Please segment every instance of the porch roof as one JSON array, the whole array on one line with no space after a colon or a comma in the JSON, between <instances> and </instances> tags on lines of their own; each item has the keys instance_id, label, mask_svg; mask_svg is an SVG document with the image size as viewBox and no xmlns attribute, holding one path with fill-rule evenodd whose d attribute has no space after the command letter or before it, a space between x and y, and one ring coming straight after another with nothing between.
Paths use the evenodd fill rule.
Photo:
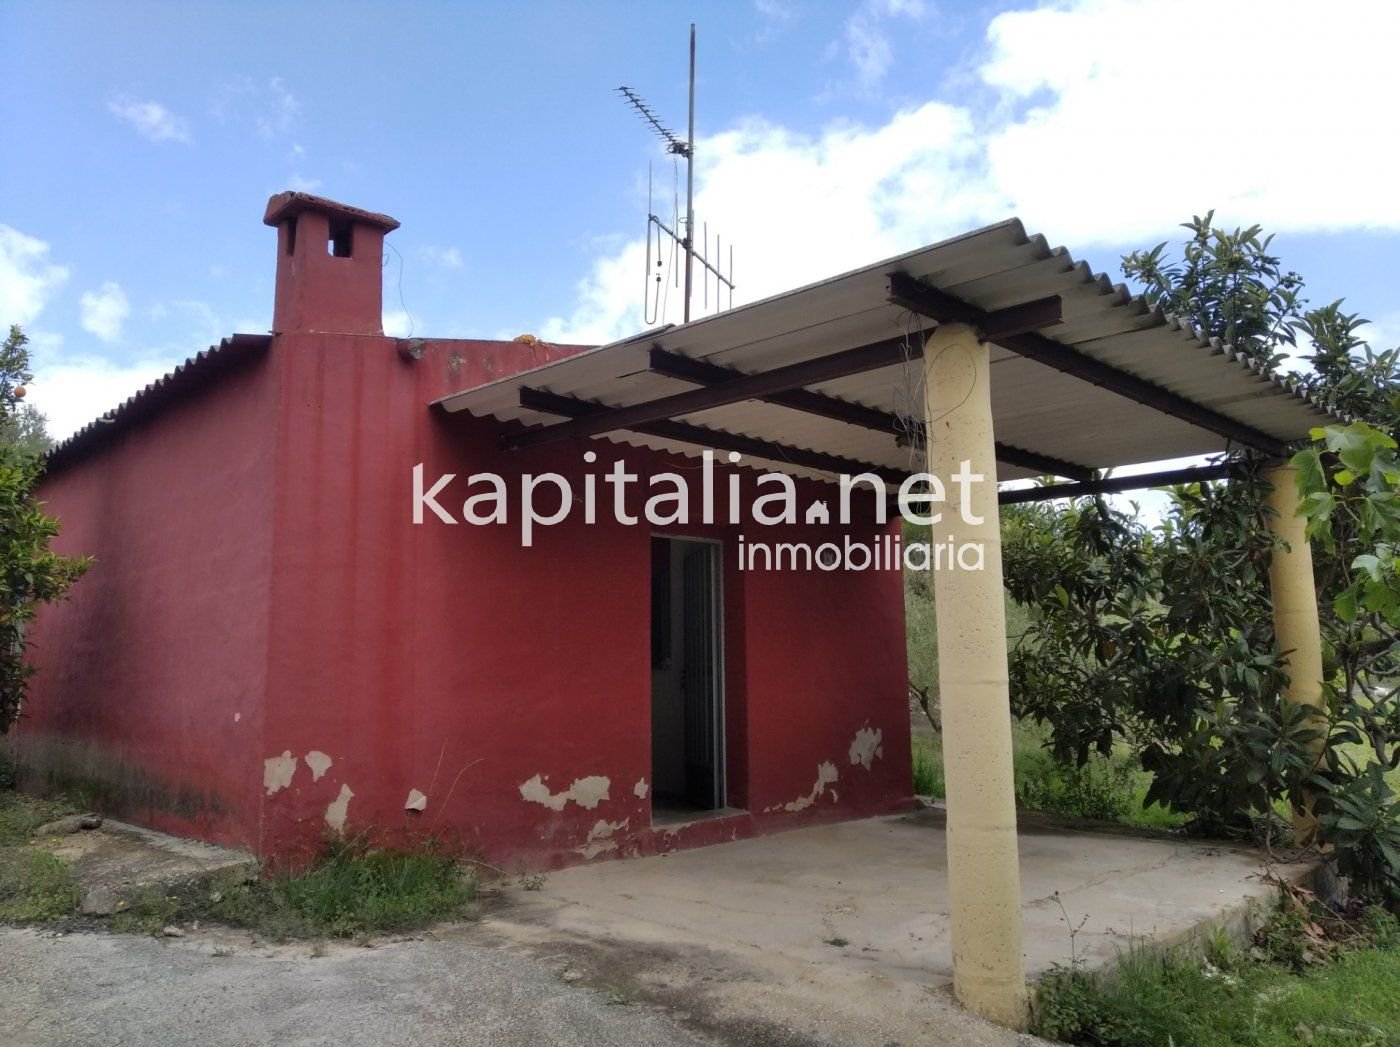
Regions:
<instances>
[{"instance_id":1,"label":"porch roof","mask_svg":"<svg viewBox=\"0 0 1400 1047\"><path fill-rule=\"evenodd\" d=\"M662 327L435 401L448 412L462 411L534 427L504 438L517 448L590 435L693 455L705 447L743 452L747 462L818 477L873 467L894 477L919 468L923 337L941 322L970 322L992 342L992 396L1001 480L1046 474L1085 480L1092 470L1249 447L1275 453L1332 417L1286 377L1269 375L1230 347L1200 334L1024 227L1014 218L873 265L681 326Z\"/></svg>"}]
</instances>

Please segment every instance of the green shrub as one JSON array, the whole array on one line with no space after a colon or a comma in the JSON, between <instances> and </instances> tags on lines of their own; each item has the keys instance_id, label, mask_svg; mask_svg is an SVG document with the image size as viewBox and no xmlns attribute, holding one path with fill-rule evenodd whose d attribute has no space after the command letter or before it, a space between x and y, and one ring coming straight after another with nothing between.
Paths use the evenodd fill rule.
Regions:
<instances>
[{"instance_id":1,"label":"green shrub","mask_svg":"<svg viewBox=\"0 0 1400 1047\"><path fill-rule=\"evenodd\" d=\"M1018 753L1017 780L1018 803L1024 808L1072 817L1112 821L1121 820L1133 808L1135 795L1135 770L1128 762L1094 757L1082 766L1057 761L1049 752Z\"/></svg>"},{"instance_id":2,"label":"green shrub","mask_svg":"<svg viewBox=\"0 0 1400 1047\"><path fill-rule=\"evenodd\" d=\"M1154 1042L1140 1019L1100 977L1082 970L1057 968L1042 978L1037 987L1033 1011L1032 1031L1043 1038L1077 1044L1132 1045Z\"/></svg>"},{"instance_id":3,"label":"green shrub","mask_svg":"<svg viewBox=\"0 0 1400 1047\"><path fill-rule=\"evenodd\" d=\"M1306 920L1300 913L1279 911L1272 914L1256 934L1255 941L1267 961L1281 967L1298 972L1305 970L1310 963L1309 940L1306 930Z\"/></svg>"},{"instance_id":4,"label":"green shrub","mask_svg":"<svg viewBox=\"0 0 1400 1047\"><path fill-rule=\"evenodd\" d=\"M1400 946L1400 917L1378 905L1371 905L1364 910L1361 920L1361 924L1369 941L1377 948L1394 949Z\"/></svg>"}]
</instances>

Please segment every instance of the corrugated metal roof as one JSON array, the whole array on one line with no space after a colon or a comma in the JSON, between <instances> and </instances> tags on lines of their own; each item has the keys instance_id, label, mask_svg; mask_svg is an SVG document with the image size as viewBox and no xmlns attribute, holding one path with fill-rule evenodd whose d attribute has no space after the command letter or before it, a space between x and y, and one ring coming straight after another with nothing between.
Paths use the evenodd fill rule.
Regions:
<instances>
[{"instance_id":1,"label":"corrugated metal roof","mask_svg":"<svg viewBox=\"0 0 1400 1047\"><path fill-rule=\"evenodd\" d=\"M59 443L49 453L46 460L46 469L52 473L102 445L140 420L161 409L169 403L207 385L231 368L240 365L265 352L272 341L269 335L236 334L222 340L219 344L197 354Z\"/></svg>"},{"instance_id":2,"label":"corrugated metal roof","mask_svg":"<svg viewBox=\"0 0 1400 1047\"><path fill-rule=\"evenodd\" d=\"M558 423L558 416L520 407L520 389L530 387L620 407L657 400L693 386L649 371L648 352L653 346L748 373L762 372L903 334L916 339L931 322L889 302L888 274L901 271L986 312L1057 294L1061 299L1063 322L1041 333L1055 342L1283 442L1296 440L1330 417L1284 377L1269 374L1216 339L1206 338L1038 235L1028 235L1019 219L1014 219L686 325L657 329L436 401L443 408L533 425ZM1228 441L1218 434L1005 349L992 346L992 397L998 441L1088 468L1099 469L1226 450ZM707 428L907 470L912 456L888 434L751 399L698 412L682 419ZM895 414L920 414L922 366L914 361L815 385L814 391ZM607 437L620 442L699 454L693 446L621 430ZM1001 465L1000 480L1034 476L1033 470ZM821 475L777 460L768 461L793 473Z\"/></svg>"}]
</instances>

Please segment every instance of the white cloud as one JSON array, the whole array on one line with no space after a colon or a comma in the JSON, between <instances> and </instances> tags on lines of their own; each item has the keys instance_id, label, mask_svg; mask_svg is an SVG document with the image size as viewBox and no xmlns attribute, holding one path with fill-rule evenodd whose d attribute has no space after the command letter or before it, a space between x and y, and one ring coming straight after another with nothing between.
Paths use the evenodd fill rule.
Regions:
<instances>
[{"instance_id":1,"label":"white cloud","mask_svg":"<svg viewBox=\"0 0 1400 1047\"><path fill-rule=\"evenodd\" d=\"M871 20L858 14L851 18L845 29L847 54L862 84L869 87L883 79L893 61L893 48L888 38Z\"/></svg>"},{"instance_id":2,"label":"white cloud","mask_svg":"<svg viewBox=\"0 0 1400 1047\"><path fill-rule=\"evenodd\" d=\"M29 325L39 316L53 292L68 279L68 268L49 262L50 244L0 223L0 326L7 330L10 324Z\"/></svg>"},{"instance_id":3,"label":"white cloud","mask_svg":"<svg viewBox=\"0 0 1400 1047\"><path fill-rule=\"evenodd\" d=\"M454 246L444 247L429 245L424 245L419 248L419 253L429 264L444 268L455 269L463 267L463 260L459 248Z\"/></svg>"},{"instance_id":4,"label":"white cloud","mask_svg":"<svg viewBox=\"0 0 1400 1047\"><path fill-rule=\"evenodd\" d=\"M270 142L284 137L292 131L302 110L302 103L287 87L279 76L261 82L245 76L225 83L220 87L211 106L211 113L217 120L248 125L264 140ZM305 155L305 151L299 143L292 143L290 159L295 160Z\"/></svg>"},{"instance_id":5,"label":"white cloud","mask_svg":"<svg viewBox=\"0 0 1400 1047\"><path fill-rule=\"evenodd\" d=\"M1358 329L1357 335L1369 343L1372 349L1379 353L1400 346L1400 312L1393 312L1381 316L1377 319L1369 322Z\"/></svg>"},{"instance_id":6,"label":"white cloud","mask_svg":"<svg viewBox=\"0 0 1400 1047\"><path fill-rule=\"evenodd\" d=\"M735 241L735 305L816 280L957 232L1000 213L1004 202L984 191L977 140L969 115L961 109L935 102L897 113L888 125L873 130L839 123L811 138L765 122L752 121L697 144L697 154L706 158L697 173L697 222L709 218L711 238L717 230ZM551 341L602 342L644 327L638 275L645 267L644 244L636 240L597 262L578 290L579 300L571 316L548 319L541 335ZM671 288L663 322L680 320L682 294ZM702 311L698 276L693 311ZM728 267L728 246L721 260Z\"/></svg>"},{"instance_id":7,"label":"white cloud","mask_svg":"<svg viewBox=\"0 0 1400 1047\"><path fill-rule=\"evenodd\" d=\"M766 20L777 22L789 22L793 16L791 8L780 0L754 0L755 11Z\"/></svg>"},{"instance_id":8,"label":"white cloud","mask_svg":"<svg viewBox=\"0 0 1400 1047\"><path fill-rule=\"evenodd\" d=\"M987 49L971 73L995 100L978 106L937 100L901 110L879 128L836 123L811 137L753 120L697 143L697 213L736 244L736 304L853 268L1013 214L1115 274L1116 252L1092 252L1095 245L1130 246L1178 236L1177 223L1213 207L1221 224L1261 224L1273 231L1400 230L1400 194L1393 191L1393 142L1400 138L1400 66L1387 53L1400 34L1400 7L1343 0L1327 5L1190 0L1080 0L1063 5L1000 15L987 28ZM644 245L639 239L608 251L580 284L573 312L543 324L543 336L554 341L606 341L644 327L637 275L644 266ZM850 21L883 33L881 20L926 14L916 0L868 0ZM679 320L680 293L671 289L666 322ZM879 47L871 45L865 59L869 73L879 72Z\"/></svg>"},{"instance_id":9,"label":"white cloud","mask_svg":"<svg viewBox=\"0 0 1400 1047\"><path fill-rule=\"evenodd\" d=\"M322 180L314 178L307 178L294 172L290 177L288 181L289 188L293 190L302 192L313 193L320 189L322 185Z\"/></svg>"},{"instance_id":10,"label":"white cloud","mask_svg":"<svg viewBox=\"0 0 1400 1047\"><path fill-rule=\"evenodd\" d=\"M991 135L987 153L995 184L1019 211L1077 242L1137 242L1190 215L1215 207L1222 222L1292 230L1400 228L1400 194L1393 192L1394 145L1400 130L1400 66L1393 59L1393 42L1400 37L1400 7L1346 0L1321 5L1267 0L1083 0L1065 7L1001 14L988 27L990 54L980 76L1026 112Z\"/></svg>"},{"instance_id":11,"label":"white cloud","mask_svg":"<svg viewBox=\"0 0 1400 1047\"><path fill-rule=\"evenodd\" d=\"M256 124L260 134L269 139L276 137L290 130L301 110L301 103L285 86L280 77L274 77L268 83L262 94L265 108L256 116Z\"/></svg>"},{"instance_id":12,"label":"white cloud","mask_svg":"<svg viewBox=\"0 0 1400 1047\"><path fill-rule=\"evenodd\" d=\"M80 323L83 328L105 342L113 342L120 338L124 323L130 313L130 307L125 293L117 282L107 281L96 291L85 292L80 299Z\"/></svg>"},{"instance_id":13,"label":"white cloud","mask_svg":"<svg viewBox=\"0 0 1400 1047\"><path fill-rule=\"evenodd\" d=\"M860 86L867 91L876 87L885 77L894 60L894 48L885 23L892 18L921 19L926 12L922 0L866 0L846 22L843 31L843 41L847 58L855 69Z\"/></svg>"},{"instance_id":14,"label":"white cloud","mask_svg":"<svg viewBox=\"0 0 1400 1047\"><path fill-rule=\"evenodd\" d=\"M36 378L29 386L29 401L47 416L49 433L56 439L63 439L124 401L147 384L173 369L178 360L173 357L168 359L154 358L130 364L121 364L99 358L78 358L51 365L40 360L36 369Z\"/></svg>"},{"instance_id":15,"label":"white cloud","mask_svg":"<svg viewBox=\"0 0 1400 1047\"><path fill-rule=\"evenodd\" d=\"M189 144L191 139L186 120L178 117L163 105L154 101L137 101L124 96L108 102L108 109L117 117L130 125L144 137L155 142L171 140Z\"/></svg>"},{"instance_id":16,"label":"white cloud","mask_svg":"<svg viewBox=\"0 0 1400 1047\"><path fill-rule=\"evenodd\" d=\"M405 309L385 311L383 315L383 326L386 335L390 337L403 338L411 336L416 326L415 321Z\"/></svg>"}]
</instances>

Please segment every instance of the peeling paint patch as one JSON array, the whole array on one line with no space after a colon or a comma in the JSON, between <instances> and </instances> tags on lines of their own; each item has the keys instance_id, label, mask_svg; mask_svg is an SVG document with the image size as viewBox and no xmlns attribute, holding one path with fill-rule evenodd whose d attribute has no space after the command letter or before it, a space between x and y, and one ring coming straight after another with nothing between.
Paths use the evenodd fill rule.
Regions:
<instances>
[{"instance_id":1,"label":"peeling paint patch","mask_svg":"<svg viewBox=\"0 0 1400 1047\"><path fill-rule=\"evenodd\" d=\"M591 829L584 845L574 849L586 859L590 859L601 853L618 849L618 842L611 838L614 832L628 829L630 818L615 822L610 822L600 819Z\"/></svg>"},{"instance_id":2,"label":"peeling paint patch","mask_svg":"<svg viewBox=\"0 0 1400 1047\"><path fill-rule=\"evenodd\" d=\"M857 731L850 747L849 756L851 765L862 765L867 771L871 769L874 760L883 756L882 737L882 729L866 726Z\"/></svg>"},{"instance_id":3,"label":"peeling paint patch","mask_svg":"<svg viewBox=\"0 0 1400 1047\"><path fill-rule=\"evenodd\" d=\"M544 784L543 777L538 774L519 786L521 797L530 802L538 803L556 811L562 811L570 799L584 809L594 809L602 801L609 799L610 779L602 776L590 776L575 780L568 789L555 794Z\"/></svg>"},{"instance_id":4,"label":"peeling paint patch","mask_svg":"<svg viewBox=\"0 0 1400 1047\"><path fill-rule=\"evenodd\" d=\"M241 719L241 712L235 712L233 716L234 723L238 723Z\"/></svg>"},{"instance_id":5,"label":"peeling paint patch","mask_svg":"<svg viewBox=\"0 0 1400 1047\"><path fill-rule=\"evenodd\" d=\"M332 764L334 760L326 754L317 750L313 750L307 753L304 759L312 773L313 781L319 781Z\"/></svg>"},{"instance_id":6,"label":"peeling paint patch","mask_svg":"<svg viewBox=\"0 0 1400 1047\"><path fill-rule=\"evenodd\" d=\"M329 804L325 813L325 821L337 833L343 831L347 816L349 802L355 795L348 784L342 784L340 791L336 799Z\"/></svg>"},{"instance_id":7,"label":"peeling paint patch","mask_svg":"<svg viewBox=\"0 0 1400 1047\"><path fill-rule=\"evenodd\" d=\"M289 787L293 779L297 765L297 760L292 755L289 749L281 755L267 758L264 763L264 785L267 795L271 795L284 788Z\"/></svg>"},{"instance_id":8,"label":"peeling paint patch","mask_svg":"<svg viewBox=\"0 0 1400 1047\"><path fill-rule=\"evenodd\" d=\"M635 796L642 799L646 798L649 792L649 786L645 779L639 779L635 785L633 791Z\"/></svg>"},{"instance_id":9,"label":"peeling paint patch","mask_svg":"<svg viewBox=\"0 0 1400 1047\"><path fill-rule=\"evenodd\" d=\"M427 805L427 797L419 790L413 787L408 794L404 806L406 810L411 810L421 812L425 810Z\"/></svg>"},{"instance_id":10,"label":"peeling paint patch","mask_svg":"<svg viewBox=\"0 0 1400 1047\"><path fill-rule=\"evenodd\" d=\"M817 777L810 793L782 806L787 812L795 812L803 810L811 806L826 792L827 786L835 783L839 776L837 768L833 763L827 761L819 764L817 771ZM833 802L836 795L833 789Z\"/></svg>"}]
</instances>

